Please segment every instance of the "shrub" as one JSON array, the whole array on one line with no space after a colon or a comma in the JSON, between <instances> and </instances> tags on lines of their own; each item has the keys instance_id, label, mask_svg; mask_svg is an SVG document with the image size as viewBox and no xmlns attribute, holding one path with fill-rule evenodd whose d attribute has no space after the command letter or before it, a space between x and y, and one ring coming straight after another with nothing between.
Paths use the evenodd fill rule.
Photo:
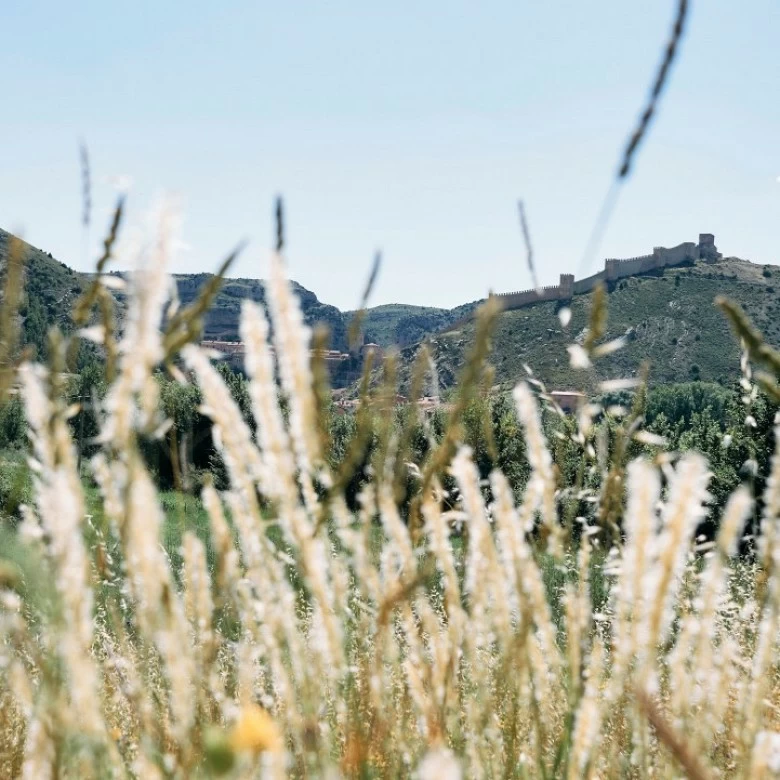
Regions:
<instances>
[{"instance_id":1,"label":"shrub","mask_svg":"<svg viewBox=\"0 0 780 780\"><path fill-rule=\"evenodd\" d=\"M18 519L21 504L30 504L33 499L33 486L31 473L25 462L24 454L20 452L6 451L0 453L0 519L4 516L13 520Z\"/></svg>"},{"instance_id":2,"label":"shrub","mask_svg":"<svg viewBox=\"0 0 780 780\"><path fill-rule=\"evenodd\" d=\"M0 404L0 451L13 447L20 447L25 441L26 426L22 401L18 396L14 396L6 404Z\"/></svg>"}]
</instances>

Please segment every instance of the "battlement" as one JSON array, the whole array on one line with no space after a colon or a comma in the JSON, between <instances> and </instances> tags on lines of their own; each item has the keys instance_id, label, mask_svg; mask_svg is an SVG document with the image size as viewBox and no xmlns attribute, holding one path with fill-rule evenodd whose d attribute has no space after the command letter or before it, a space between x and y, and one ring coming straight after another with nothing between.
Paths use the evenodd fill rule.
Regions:
<instances>
[{"instance_id":1,"label":"battlement","mask_svg":"<svg viewBox=\"0 0 780 780\"><path fill-rule=\"evenodd\" d=\"M545 291L558 290L561 285L551 285L535 288L532 290L518 291L502 293L493 293L494 297L500 298L523 294L530 292L540 295L545 293Z\"/></svg>"},{"instance_id":2,"label":"battlement","mask_svg":"<svg viewBox=\"0 0 780 780\"><path fill-rule=\"evenodd\" d=\"M542 301L570 299L574 291L574 276L570 274L561 274L559 278L559 284L540 287L530 290L496 294L491 293L491 297L499 299L505 309L510 310L533 303Z\"/></svg>"},{"instance_id":3,"label":"battlement","mask_svg":"<svg viewBox=\"0 0 780 780\"><path fill-rule=\"evenodd\" d=\"M637 261L647 260L655 256L653 253L648 255L639 256L628 258L610 258L605 260L605 265L609 263L627 263ZM654 253L657 250L662 250L663 248L659 247L654 249Z\"/></svg>"}]
</instances>

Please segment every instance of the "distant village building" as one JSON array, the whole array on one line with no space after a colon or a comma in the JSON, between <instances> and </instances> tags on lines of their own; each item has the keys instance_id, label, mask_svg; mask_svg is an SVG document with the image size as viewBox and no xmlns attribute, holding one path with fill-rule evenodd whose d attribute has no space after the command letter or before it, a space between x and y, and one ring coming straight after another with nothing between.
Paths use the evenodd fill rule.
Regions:
<instances>
[{"instance_id":1,"label":"distant village building","mask_svg":"<svg viewBox=\"0 0 780 780\"><path fill-rule=\"evenodd\" d=\"M339 365L350 358L349 354L341 352L338 350L324 349L326 350L311 350L309 355L323 359L326 365Z\"/></svg>"},{"instance_id":2,"label":"distant village building","mask_svg":"<svg viewBox=\"0 0 780 780\"><path fill-rule=\"evenodd\" d=\"M448 411L452 408L450 404L442 403L439 396L425 396L416 400L416 405L423 415L428 416L439 409ZM361 399L351 399L339 398L335 402L335 408L338 413L342 414L356 412L362 402ZM400 394L395 394L391 404L392 408L396 408L405 406L410 403L409 399ZM382 411L386 411L381 406L383 402L382 397L371 397L368 404Z\"/></svg>"},{"instance_id":3,"label":"distant village building","mask_svg":"<svg viewBox=\"0 0 780 780\"><path fill-rule=\"evenodd\" d=\"M574 413L585 398L583 393L575 391L552 391L550 395L553 401L559 406L561 410L568 414Z\"/></svg>"},{"instance_id":4,"label":"distant village building","mask_svg":"<svg viewBox=\"0 0 780 780\"><path fill-rule=\"evenodd\" d=\"M216 351L236 362L242 361L245 354L245 343L240 341L204 340L200 342L202 348ZM310 350L310 356L322 358L328 366L339 365L350 358L349 354L341 352L338 350L324 349L326 350ZM272 355L274 352L274 347L270 348Z\"/></svg>"},{"instance_id":5,"label":"distant village building","mask_svg":"<svg viewBox=\"0 0 780 780\"><path fill-rule=\"evenodd\" d=\"M200 343L202 348L216 351L226 356L232 356L243 357L245 353L245 347L243 342L237 341L209 340L205 340Z\"/></svg>"}]
</instances>

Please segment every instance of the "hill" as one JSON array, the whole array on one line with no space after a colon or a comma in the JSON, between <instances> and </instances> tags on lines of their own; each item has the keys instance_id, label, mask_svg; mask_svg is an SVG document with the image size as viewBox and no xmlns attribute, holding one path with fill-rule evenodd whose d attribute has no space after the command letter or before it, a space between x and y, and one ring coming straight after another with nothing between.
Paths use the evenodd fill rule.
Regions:
<instances>
[{"instance_id":1,"label":"hill","mask_svg":"<svg viewBox=\"0 0 780 780\"><path fill-rule=\"evenodd\" d=\"M606 340L626 336L626 347L598 361L593 372L571 371L566 346L583 339L593 294L575 295L570 302L571 320L564 329L557 314L564 305L561 301L539 303L500 314L493 339L491 361L495 367L497 384L512 384L525 375L524 364L551 389L593 389L601 379L635 376L643 359L650 361L651 383L681 382L696 379L730 383L739 369L739 349L722 314L713 304L716 295L725 294L741 304L770 341L780 343L780 267L758 265L735 258L726 258L715 264L696 262L693 266L667 269L663 273L621 279L609 290ZM430 340L442 387L451 386L456 380L474 336L475 323L468 323ZM406 377L417 346L402 351Z\"/></svg>"},{"instance_id":2,"label":"hill","mask_svg":"<svg viewBox=\"0 0 780 780\"><path fill-rule=\"evenodd\" d=\"M70 312L73 303L91 276L75 271L41 250L23 242L26 261L25 299L22 306L23 324L23 342L43 347L48 329L55 324L67 330L70 326ZM404 346L416 343L430 334L439 332L473 309L478 304L472 303L451 310L401 304L382 305L368 309L364 323L365 339L386 347L396 344ZM239 339L239 321L241 300L246 297L263 304L265 295L262 279L228 278L224 282L205 321L204 338L230 341ZM347 351L347 329L355 312L344 312L319 300L316 294L293 281L292 285L301 302L304 318L308 325L325 324L330 330L332 348ZM196 298L202 286L211 278L211 274L174 274L180 299L185 306ZM0 229L0 268L4 265L12 235ZM116 296L121 305L125 296L120 291Z\"/></svg>"},{"instance_id":3,"label":"hill","mask_svg":"<svg viewBox=\"0 0 780 780\"><path fill-rule=\"evenodd\" d=\"M92 275L73 270L47 253L22 241L25 264L24 294L20 311L22 322L21 343L34 345L39 351L43 350L49 328L56 324L67 332L71 326L70 314L73 305ZM264 288L261 279L226 279L206 319L203 338L237 340L241 299L246 297L264 303ZM338 308L320 302L314 293L292 281L295 292L299 296L307 324L323 323L329 326L334 349L347 349L345 317ZM179 297L185 305L194 299L211 274L175 274ZM0 229L0 271L4 270L13 237L9 232ZM123 293L115 293L121 308Z\"/></svg>"},{"instance_id":4,"label":"hill","mask_svg":"<svg viewBox=\"0 0 780 780\"><path fill-rule=\"evenodd\" d=\"M45 349L46 335L50 327L57 325L67 331L71 326L70 313L73 304L82 291L86 277L55 259L49 254L22 241L25 270L24 292L20 309L22 324L21 343L35 346L39 353ZM13 236L0 228L0 268L4 271Z\"/></svg>"},{"instance_id":5,"label":"hill","mask_svg":"<svg viewBox=\"0 0 780 780\"><path fill-rule=\"evenodd\" d=\"M224 282L213 304L206 317L204 328L204 338L208 339L234 341L239 339L239 322L241 302L245 297L264 304L265 299L265 289L262 281L253 279L228 278ZM347 329L344 316L338 308L321 302L315 294L295 282L291 283L300 300L305 321L310 326L320 322L329 328L332 348L347 351ZM211 274L178 274L174 276L181 303L186 305L196 298L202 286L211 278Z\"/></svg>"},{"instance_id":6,"label":"hill","mask_svg":"<svg viewBox=\"0 0 780 780\"><path fill-rule=\"evenodd\" d=\"M449 309L401 304L388 304L368 308L362 323L366 341L378 344L383 347L397 345L402 347L414 344L431 334L440 332L474 309L479 304L476 302ZM345 312L344 316L347 322L356 312Z\"/></svg>"}]
</instances>

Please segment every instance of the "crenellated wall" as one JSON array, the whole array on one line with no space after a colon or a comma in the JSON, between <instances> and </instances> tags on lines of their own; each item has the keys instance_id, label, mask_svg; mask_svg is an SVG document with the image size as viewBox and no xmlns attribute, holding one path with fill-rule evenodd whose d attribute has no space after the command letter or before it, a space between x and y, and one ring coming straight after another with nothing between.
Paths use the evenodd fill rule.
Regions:
<instances>
[{"instance_id":1,"label":"crenellated wall","mask_svg":"<svg viewBox=\"0 0 780 780\"><path fill-rule=\"evenodd\" d=\"M578 281L574 282L573 288L574 290L574 294L583 294L592 291L597 284L605 279L605 272L602 271Z\"/></svg>"},{"instance_id":2,"label":"crenellated wall","mask_svg":"<svg viewBox=\"0 0 780 780\"><path fill-rule=\"evenodd\" d=\"M546 286L535 289L508 293L491 294L491 297L499 301L505 310L511 310L535 303L547 301L564 300L570 299L574 293L576 288L573 275L569 274L560 274L559 285Z\"/></svg>"},{"instance_id":3,"label":"crenellated wall","mask_svg":"<svg viewBox=\"0 0 780 780\"><path fill-rule=\"evenodd\" d=\"M643 256L625 259L607 259L605 262L605 278L609 281L613 281L626 276L644 273L654 269L657 265L658 260L653 254Z\"/></svg>"},{"instance_id":4,"label":"crenellated wall","mask_svg":"<svg viewBox=\"0 0 780 780\"><path fill-rule=\"evenodd\" d=\"M655 249L653 253L658 256L660 264L659 267L669 267L679 265L687 261L693 262L700 258L699 247L693 242L685 242L675 247L668 249L660 247Z\"/></svg>"},{"instance_id":5,"label":"crenellated wall","mask_svg":"<svg viewBox=\"0 0 780 780\"><path fill-rule=\"evenodd\" d=\"M570 274L560 274L559 285L547 286L535 289L517 292L496 294L492 296L500 301L507 310L521 307L533 303L545 301L567 299L571 297L574 291L574 276Z\"/></svg>"}]
</instances>

